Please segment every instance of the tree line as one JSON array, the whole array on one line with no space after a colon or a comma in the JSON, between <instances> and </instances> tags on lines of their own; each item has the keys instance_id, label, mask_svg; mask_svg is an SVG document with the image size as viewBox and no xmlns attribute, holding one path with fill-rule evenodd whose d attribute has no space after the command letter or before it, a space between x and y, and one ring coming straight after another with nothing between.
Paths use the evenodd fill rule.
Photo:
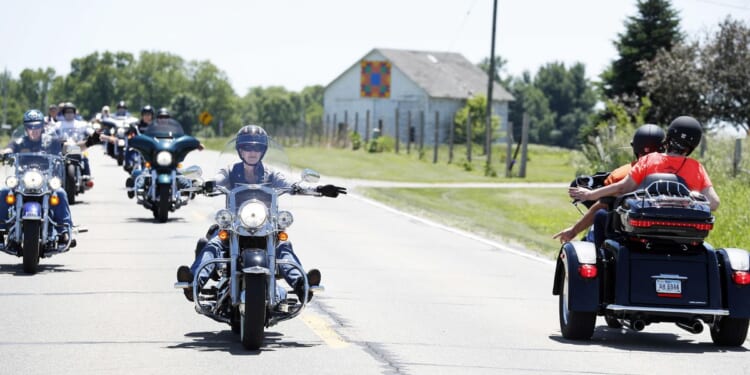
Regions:
<instances>
[{"instance_id":1,"label":"tree line","mask_svg":"<svg viewBox=\"0 0 750 375\"><path fill-rule=\"evenodd\" d=\"M30 108L37 108L45 112L48 105L63 102L74 102L83 118L91 118L105 105L113 106L122 99L127 102L130 112L137 114L142 106L167 107L175 118L182 123L188 133L202 129L198 121L199 114L205 110L212 115L213 120L205 130L216 135L221 128L223 135L231 134L244 124L255 123L264 125L271 131L290 126L299 127L304 126L313 134L320 134L322 130L323 106L323 87L319 85L306 87L300 92L289 91L282 87L251 87L244 96L237 95L231 86L226 74L209 61L186 61L179 56L165 52L141 52L137 58L131 53L106 51L102 53L96 52L71 61L71 71L66 75L58 75L53 68L24 69L16 79L7 70L0 75L0 82L4 92L0 93L0 109L5 109L8 124L21 124L23 112Z\"/></svg>"}]
</instances>

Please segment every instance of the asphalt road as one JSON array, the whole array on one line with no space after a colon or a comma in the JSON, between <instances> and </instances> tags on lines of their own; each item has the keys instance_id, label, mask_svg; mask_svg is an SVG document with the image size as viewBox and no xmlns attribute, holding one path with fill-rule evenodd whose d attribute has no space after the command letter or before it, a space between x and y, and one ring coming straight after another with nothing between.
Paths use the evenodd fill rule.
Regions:
<instances>
[{"instance_id":1,"label":"asphalt road","mask_svg":"<svg viewBox=\"0 0 750 375\"><path fill-rule=\"evenodd\" d=\"M245 351L228 326L198 315L174 286L176 266L191 263L196 239L205 233L223 199L200 197L171 215L168 223L154 224L151 213L127 198L124 189L125 173L97 147L90 151L96 185L72 207L74 221L90 230L77 236L79 245L68 253L42 260L39 274L23 275L20 259L0 253L0 374L169 374L248 373L339 374L548 374L593 373L616 374L750 374L749 344L737 349L715 348L707 332L694 336L670 324L652 325L641 333L608 329L601 318L591 342L571 342L560 338L556 297L551 295L553 263L477 237L403 214L354 195L337 198L289 197L287 207L296 217L288 233L305 267L321 269L326 292L317 296L301 316L267 329L263 351ZM186 164L197 162L209 175L215 171L214 152L191 153Z\"/></svg>"}]
</instances>

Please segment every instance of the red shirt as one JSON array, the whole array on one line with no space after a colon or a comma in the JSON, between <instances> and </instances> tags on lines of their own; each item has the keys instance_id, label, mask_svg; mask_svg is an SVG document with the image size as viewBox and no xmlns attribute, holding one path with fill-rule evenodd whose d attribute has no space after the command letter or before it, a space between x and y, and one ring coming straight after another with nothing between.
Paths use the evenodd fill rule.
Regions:
<instances>
[{"instance_id":1,"label":"red shirt","mask_svg":"<svg viewBox=\"0 0 750 375\"><path fill-rule=\"evenodd\" d=\"M626 164L625 164L610 172L609 176L605 179L604 184L606 186L618 182L628 176L632 166L636 161Z\"/></svg>"},{"instance_id":2,"label":"red shirt","mask_svg":"<svg viewBox=\"0 0 750 375\"><path fill-rule=\"evenodd\" d=\"M712 186L712 182L702 165L694 159L682 156L671 156L661 153L651 153L640 158L632 168L630 172L630 176L638 186L647 175L654 173L670 173L678 175L684 179L688 188L694 191L700 191Z\"/></svg>"}]
</instances>

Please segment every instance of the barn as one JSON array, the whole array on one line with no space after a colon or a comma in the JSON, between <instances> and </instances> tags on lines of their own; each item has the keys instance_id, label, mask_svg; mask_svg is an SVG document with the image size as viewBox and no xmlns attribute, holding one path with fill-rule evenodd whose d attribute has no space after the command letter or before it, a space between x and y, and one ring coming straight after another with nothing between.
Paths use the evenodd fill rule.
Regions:
<instances>
[{"instance_id":1,"label":"barn","mask_svg":"<svg viewBox=\"0 0 750 375\"><path fill-rule=\"evenodd\" d=\"M406 142L410 135L415 142L423 141L427 145L434 144L435 138L440 143L446 142L455 113L465 105L467 99L475 95L487 95L487 74L459 53L437 52L374 48L325 87L324 96L324 122L332 129L356 131L366 140L371 137L374 129L379 129L383 135L395 137L397 128L400 142ZM496 82L493 88L493 115L499 116L503 127L508 116L508 103L513 100L512 94Z\"/></svg>"}]
</instances>

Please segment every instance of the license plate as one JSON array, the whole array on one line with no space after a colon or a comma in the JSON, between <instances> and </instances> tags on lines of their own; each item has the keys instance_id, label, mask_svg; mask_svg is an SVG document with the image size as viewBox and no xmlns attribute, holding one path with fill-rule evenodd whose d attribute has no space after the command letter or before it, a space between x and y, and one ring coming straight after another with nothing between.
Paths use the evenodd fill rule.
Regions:
<instances>
[{"instance_id":1,"label":"license plate","mask_svg":"<svg viewBox=\"0 0 750 375\"><path fill-rule=\"evenodd\" d=\"M681 280L665 279L656 279L656 292L659 294L682 294L681 287Z\"/></svg>"}]
</instances>

